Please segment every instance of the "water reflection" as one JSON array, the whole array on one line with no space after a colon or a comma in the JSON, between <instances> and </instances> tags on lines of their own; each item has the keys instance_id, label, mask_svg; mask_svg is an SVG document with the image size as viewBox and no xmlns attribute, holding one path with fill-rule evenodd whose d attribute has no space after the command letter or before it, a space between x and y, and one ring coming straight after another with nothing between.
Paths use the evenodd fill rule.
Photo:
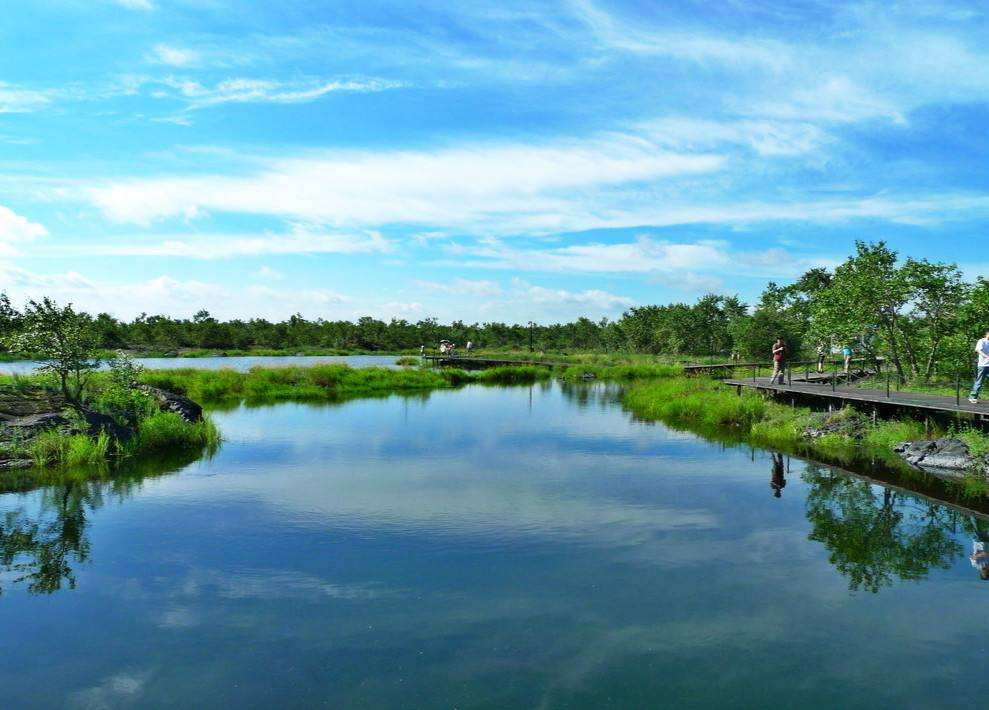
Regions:
<instances>
[{"instance_id":1,"label":"water reflection","mask_svg":"<svg viewBox=\"0 0 989 710\"><path fill-rule=\"evenodd\" d=\"M771 454L772 465L770 481L770 485L774 498L780 498L782 495L782 491L786 484L784 460L783 454L775 452Z\"/></svg>"},{"instance_id":2,"label":"water reflection","mask_svg":"<svg viewBox=\"0 0 989 710\"><path fill-rule=\"evenodd\" d=\"M64 584L70 589L77 587L73 566L86 562L89 557L91 545L86 533L88 511L101 507L103 503L103 484L73 483L45 489L43 493L39 512L31 515L23 508L7 512L0 524L0 563L5 571L12 574L14 584L25 584L30 593L49 594L61 590Z\"/></svg>"},{"instance_id":3,"label":"water reflection","mask_svg":"<svg viewBox=\"0 0 989 710\"><path fill-rule=\"evenodd\" d=\"M985 581L989 579L989 553L986 549L986 544L989 540L989 522L974 516L968 516L963 521L963 527L966 533L972 537L972 553L970 560L972 567L976 569L981 579Z\"/></svg>"},{"instance_id":4,"label":"water reflection","mask_svg":"<svg viewBox=\"0 0 989 710\"><path fill-rule=\"evenodd\" d=\"M898 580L920 580L933 568L948 569L962 552L962 547L953 536L958 526L958 512L928 500L888 488L878 492L871 482L856 479L827 467L809 463L802 478L810 487L806 497L806 516L812 527L809 539L822 543L830 553L829 559L837 571L847 578L851 591L866 590L874 593Z\"/></svg>"},{"instance_id":5,"label":"water reflection","mask_svg":"<svg viewBox=\"0 0 989 710\"><path fill-rule=\"evenodd\" d=\"M4 592L5 585L21 587L34 594L50 594L63 590L76 588L76 568L90 560L92 546L88 534L90 516L109 502L122 502L132 496L146 478L176 472L190 462L190 454L154 461L135 462L117 470L111 480L81 480L77 477L84 472L70 471L63 474L64 482L42 488L32 494L21 496L23 503L0 514L0 595Z\"/></svg>"}]
</instances>

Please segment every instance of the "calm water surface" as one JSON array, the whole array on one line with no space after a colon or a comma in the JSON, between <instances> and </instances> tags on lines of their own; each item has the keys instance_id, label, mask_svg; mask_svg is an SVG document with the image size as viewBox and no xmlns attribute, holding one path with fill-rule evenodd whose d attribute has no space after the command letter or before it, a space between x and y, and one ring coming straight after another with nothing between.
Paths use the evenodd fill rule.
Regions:
<instances>
[{"instance_id":1,"label":"calm water surface","mask_svg":"<svg viewBox=\"0 0 989 710\"><path fill-rule=\"evenodd\" d=\"M314 364L346 364L354 368L375 367L398 368L395 364L397 355L350 355L348 356L243 356L188 358L165 357L159 358L134 358L134 362L150 369L188 368L213 370L227 368L245 372L253 367L310 366ZM0 362L0 374L29 374L38 369L39 362L26 361Z\"/></svg>"},{"instance_id":2,"label":"calm water surface","mask_svg":"<svg viewBox=\"0 0 989 710\"><path fill-rule=\"evenodd\" d=\"M634 423L606 388L547 385L530 388L472 388L415 399L372 399L325 407L290 404L215 413L226 440L216 458L127 483L78 484L0 496L5 569L0 575L0 702L5 707L329 707L333 708L928 707L984 706L989 690L989 588L968 561L972 540L985 526L958 512L813 465L741 448L729 449L656 425Z\"/></svg>"}]
</instances>

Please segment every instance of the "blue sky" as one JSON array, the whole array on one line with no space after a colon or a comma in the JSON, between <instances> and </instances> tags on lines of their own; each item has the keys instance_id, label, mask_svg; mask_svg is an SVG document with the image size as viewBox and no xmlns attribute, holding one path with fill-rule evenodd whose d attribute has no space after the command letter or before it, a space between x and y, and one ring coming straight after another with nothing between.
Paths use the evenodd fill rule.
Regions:
<instances>
[{"instance_id":1,"label":"blue sky","mask_svg":"<svg viewBox=\"0 0 989 710\"><path fill-rule=\"evenodd\" d=\"M989 10L984 3L707 0L654 3L606 0L451 2L287 0L26 0L6 6L0 30L0 285L16 302L43 295L128 318L143 312L188 316L203 306L221 317L360 316L549 322L584 315L614 317L631 305L694 299L706 291L737 293L752 301L770 279L785 282L813 266L835 264L848 254L856 239L884 239L905 255L958 262L970 277L989 272L985 233L989 222Z\"/></svg>"}]
</instances>

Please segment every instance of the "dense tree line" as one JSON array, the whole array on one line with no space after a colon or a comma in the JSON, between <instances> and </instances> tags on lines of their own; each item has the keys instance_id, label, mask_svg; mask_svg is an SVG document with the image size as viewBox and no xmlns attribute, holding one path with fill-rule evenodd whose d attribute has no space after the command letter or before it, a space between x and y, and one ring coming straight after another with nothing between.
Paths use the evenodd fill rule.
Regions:
<instances>
[{"instance_id":1,"label":"dense tree line","mask_svg":"<svg viewBox=\"0 0 989 710\"><path fill-rule=\"evenodd\" d=\"M85 317L103 349L174 351L198 348L222 350L275 349L285 351L315 349L349 351L394 351L433 347L443 338L462 344L469 340L490 349L581 350L659 354L765 358L773 340L782 335L794 355L812 356L820 347L831 353L848 346L865 356L885 356L903 377L926 378L953 373L971 365L973 341L989 326L989 280L966 283L956 265L900 257L884 243L857 243L856 252L834 270L812 269L788 286L769 283L756 303L748 305L735 296L707 295L694 302L632 307L617 320L580 318L572 322L551 325L455 322L443 325L434 319L381 321L367 316L356 321L309 320L297 315L279 323L261 319L220 321L203 309L189 319L143 315L127 323L104 313ZM0 338L18 329L24 316L0 294Z\"/></svg>"}]
</instances>

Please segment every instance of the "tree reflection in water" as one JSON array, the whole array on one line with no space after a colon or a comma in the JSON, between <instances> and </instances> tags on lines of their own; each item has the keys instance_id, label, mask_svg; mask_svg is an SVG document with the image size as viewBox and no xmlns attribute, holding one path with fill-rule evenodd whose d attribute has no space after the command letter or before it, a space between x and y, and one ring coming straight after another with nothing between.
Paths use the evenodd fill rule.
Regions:
<instances>
[{"instance_id":1,"label":"tree reflection in water","mask_svg":"<svg viewBox=\"0 0 989 710\"><path fill-rule=\"evenodd\" d=\"M69 473L65 482L41 489L31 510L23 506L0 514L0 595L4 590L4 584L26 584L27 591L37 594L50 594L66 588L76 588L75 568L89 560L91 545L87 532L90 514L100 508L109 500L123 500L131 496L145 478L173 473L198 458L194 451L181 454L152 461L138 461L115 471L112 480L78 480Z\"/></svg>"},{"instance_id":2,"label":"tree reflection in water","mask_svg":"<svg viewBox=\"0 0 989 710\"><path fill-rule=\"evenodd\" d=\"M874 593L898 580L920 580L933 568L948 569L963 549L954 537L959 515L949 508L911 495L885 488L879 493L875 484L846 475L828 467L808 463L803 479L810 487L806 500L806 515L813 528L808 538L822 543L830 553L829 560L841 574L847 577L851 591L866 590Z\"/></svg>"},{"instance_id":3,"label":"tree reflection in water","mask_svg":"<svg viewBox=\"0 0 989 710\"><path fill-rule=\"evenodd\" d=\"M6 571L12 572L14 583L27 583L27 590L33 593L48 594L61 590L64 583L72 590L77 584L72 566L87 562L91 546L86 532L88 511L102 507L105 484L77 482L45 489L42 494L39 513L31 515L23 508L7 512L0 523L0 563Z\"/></svg>"}]
</instances>

